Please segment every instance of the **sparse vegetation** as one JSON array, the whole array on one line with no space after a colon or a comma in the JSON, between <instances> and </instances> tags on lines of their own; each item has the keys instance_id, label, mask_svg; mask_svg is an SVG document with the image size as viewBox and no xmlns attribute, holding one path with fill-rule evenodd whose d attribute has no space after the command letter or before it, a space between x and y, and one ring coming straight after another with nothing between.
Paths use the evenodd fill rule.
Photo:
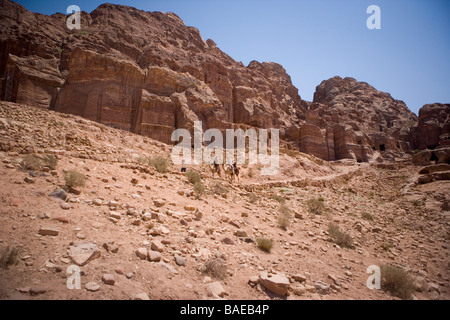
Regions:
<instances>
[{"instance_id":1,"label":"sparse vegetation","mask_svg":"<svg viewBox=\"0 0 450 320\"><path fill-rule=\"evenodd\" d=\"M68 172L64 174L64 179L67 187L71 188L84 187L85 185L86 176L83 174L75 170L69 170Z\"/></svg>"},{"instance_id":2,"label":"sparse vegetation","mask_svg":"<svg viewBox=\"0 0 450 320\"><path fill-rule=\"evenodd\" d=\"M27 154L22 158L22 162L21 163L23 168L27 169L28 170L40 170L42 167L42 163L43 163L42 159L37 156L33 154Z\"/></svg>"},{"instance_id":3,"label":"sparse vegetation","mask_svg":"<svg viewBox=\"0 0 450 320\"><path fill-rule=\"evenodd\" d=\"M168 169L168 160L165 158L161 156L155 156L157 157L150 158L148 161L148 165L155 168L158 173L167 173Z\"/></svg>"},{"instance_id":4,"label":"sparse vegetation","mask_svg":"<svg viewBox=\"0 0 450 320\"><path fill-rule=\"evenodd\" d=\"M422 203L418 200L414 200L412 203L414 207L419 207L421 204Z\"/></svg>"},{"instance_id":5,"label":"sparse vegetation","mask_svg":"<svg viewBox=\"0 0 450 320\"><path fill-rule=\"evenodd\" d=\"M254 176L253 168L249 168L247 172L247 176L250 178L253 178Z\"/></svg>"},{"instance_id":6,"label":"sparse vegetation","mask_svg":"<svg viewBox=\"0 0 450 320\"><path fill-rule=\"evenodd\" d=\"M392 243L388 242L384 242L381 244L381 248L385 251L390 251L390 249L391 249L395 246Z\"/></svg>"},{"instance_id":7,"label":"sparse vegetation","mask_svg":"<svg viewBox=\"0 0 450 320\"><path fill-rule=\"evenodd\" d=\"M213 185L212 183L211 189L212 193L223 197L226 198L229 192L229 189L221 184L222 183L214 183Z\"/></svg>"},{"instance_id":8,"label":"sparse vegetation","mask_svg":"<svg viewBox=\"0 0 450 320\"><path fill-rule=\"evenodd\" d=\"M323 198L319 198L317 199L311 199L306 202L307 210L311 213L317 215L321 215L325 209Z\"/></svg>"},{"instance_id":9,"label":"sparse vegetation","mask_svg":"<svg viewBox=\"0 0 450 320\"><path fill-rule=\"evenodd\" d=\"M202 197L205 191L205 188L201 182L196 182L194 185L194 193L196 194L196 198L199 199Z\"/></svg>"},{"instance_id":10,"label":"sparse vegetation","mask_svg":"<svg viewBox=\"0 0 450 320\"><path fill-rule=\"evenodd\" d=\"M361 213L362 218L366 220L373 221L374 219L374 218L370 213L366 212L362 212L362 215Z\"/></svg>"},{"instance_id":11,"label":"sparse vegetation","mask_svg":"<svg viewBox=\"0 0 450 320\"><path fill-rule=\"evenodd\" d=\"M49 169L54 170L56 169L58 160L56 156L52 155L49 154L49 155L44 156L43 160L44 166L48 167Z\"/></svg>"},{"instance_id":12,"label":"sparse vegetation","mask_svg":"<svg viewBox=\"0 0 450 320\"><path fill-rule=\"evenodd\" d=\"M261 237L256 239L256 242L259 248L266 252L270 253L273 247L273 241L269 239Z\"/></svg>"},{"instance_id":13,"label":"sparse vegetation","mask_svg":"<svg viewBox=\"0 0 450 320\"><path fill-rule=\"evenodd\" d=\"M340 230L339 226L333 223L329 224L328 232L334 243L335 243L341 247L345 248L354 249L353 241L352 237L348 234Z\"/></svg>"},{"instance_id":14,"label":"sparse vegetation","mask_svg":"<svg viewBox=\"0 0 450 320\"><path fill-rule=\"evenodd\" d=\"M281 205L279 209L280 214L278 217L278 226L282 229L286 230L289 227L292 216L291 210L286 206L285 205Z\"/></svg>"},{"instance_id":15,"label":"sparse vegetation","mask_svg":"<svg viewBox=\"0 0 450 320\"><path fill-rule=\"evenodd\" d=\"M250 203L255 203L260 200L259 199L259 198L255 193L251 192L247 194L247 196L249 200Z\"/></svg>"},{"instance_id":16,"label":"sparse vegetation","mask_svg":"<svg viewBox=\"0 0 450 320\"><path fill-rule=\"evenodd\" d=\"M17 264L18 260L19 251L20 250L15 247L10 248L8 245L1 253L0 258L0 268L3 269L8 269L10 265L11 266Z\"/></svg>"},{"instance_id":17,"label":"sparse vegetation","mask_svg":"<svg viewBox=\"0 0 450 320\"><path fill-rule=\"evenodd\" d=\"M381 271L381 284L382 290L388 292L394 296L406 300L412 298L412 295L416 289L412 278L401 268L389 265L383 265L380 267Z\"/></svg>"},{"instance_id":18,"label":"sparse vegetation","mask_svg":"<svg viewBox=\"0 0 450 320\"><path fill-rule=\"evenodd\" d=\"M200 269L201 272L210 276L217 279L225 279L227 276L227 268L226 264L224 260L220 258L210 260L203 265Z\"/></svg>"},{"instance_id":19,"label":"sparse vegetation","mask_svg":"<svg viewBox=\"0 0 450 320\"><path fill-rule=\"evenodd\" d=\"M283 197L278 195L274 195L270 198L272 199L280 203L280 204L284 204L286 203L286 199Z\"/></svg>"},{"instance_id":20,"label":"sparse vegetation","mask_svg":"<svg viewBox=\"0 0 450 320\"><path fill-rule=\"evenodd\" d=\"M189 182L194 185L201 182L201 177L199 173L195 171L191 170L188 170L185 175L187 176Z\"/></svg>"}]
</instances>

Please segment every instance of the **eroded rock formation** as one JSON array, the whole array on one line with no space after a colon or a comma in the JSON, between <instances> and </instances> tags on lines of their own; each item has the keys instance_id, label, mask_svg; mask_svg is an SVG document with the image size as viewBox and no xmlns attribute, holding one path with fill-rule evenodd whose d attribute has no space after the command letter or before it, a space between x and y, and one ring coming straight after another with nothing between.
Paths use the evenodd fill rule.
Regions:
<instances>
[{"instance_id":1,"label":"eroded rock formation","mask_svg":"<svg viewBox=\"0 0 450 320\"><path fill-rule=\"evenodd\" d=\"M408 110L404 103L363 83L350 78L335 77L324 82L317 87L313 103L302 100L285 69L277 63L252 61L247 67L234 60L219 49L213 40L204 41L196 28L186 26L178 16L172 13L148 12L125 6L106 4L100 6L90 14L81 13L81 30L69 30L66 25L67 16L62 14L48 16L32 13L10 0L0 0L0 67L1 81L0 96L2 100L17 102L79 115L111 126L138 133L169 144L173 129L180 128L192 129L194 121L203 121L203 129L214 128L224 129L234 127L278 128L285 145L317 156L326 160L349 158L361 161L369 161L375 151L405 152L410 150L408 130L416 122L416 116Z\"/></svg>"}]
</instances>

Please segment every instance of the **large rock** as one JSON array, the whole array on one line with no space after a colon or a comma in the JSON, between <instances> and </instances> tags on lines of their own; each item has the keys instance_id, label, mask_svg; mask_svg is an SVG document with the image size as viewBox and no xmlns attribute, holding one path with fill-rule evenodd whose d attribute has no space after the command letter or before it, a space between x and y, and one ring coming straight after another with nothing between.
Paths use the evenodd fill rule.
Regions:
<instances>
[{"instance_id":1,"label":"large rock","mask_svg":"<svg viewBox=\"0 0 450 320\"><path fill-rule=\"evenodd\" d=\"M410 138L414 149L424 150L425 149L434 149L438 147L450 146L450 104L441 104L438 103L426 105L420 109L419 114L418 123L411 128L410 134Z\"/></svg>"},{"instance_id":2,"label":"large rock","mask_svg":"<svg viewBox=\"0 0 450 320\"><path fill-rule=\"evenodd\" d=\"M269 275L267 271L263 271L260 273L259 280L259 284L260 284L268 290L280 296L286 296L290 287L290 283L288 278L282 274L270 274Z\"/></svg>"},{"instance_id":3,"label":"large rock","mask_svg":"<svg viewBox=\"0 0 450 320\"><path fill-rule=\"evenodd\" d=\"M90 243L88 244L80 244L74 245L69 247L68 254L74 263L80 266L83 266L96 259L100 257L101 255L100 249L99 249L97 245Z\"/></svg>"}]
</instances>

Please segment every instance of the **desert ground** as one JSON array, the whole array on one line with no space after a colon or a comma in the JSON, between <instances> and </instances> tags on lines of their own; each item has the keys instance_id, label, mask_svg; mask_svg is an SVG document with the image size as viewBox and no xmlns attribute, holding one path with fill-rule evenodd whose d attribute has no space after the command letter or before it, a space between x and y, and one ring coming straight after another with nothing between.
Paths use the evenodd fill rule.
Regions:
<instances>
[{"instance_id":1,"label":"desert ground","mask_svg":"<svg viewBox=\"0 0 450 320\"><path fill-rule=\"evenodd\" d=\"M446 180L423 184L417 184L420 167L413 166L408 156L389 162L358 163L350 161L327 162L293 150L281 150L279 175L267 177L261 176L259 165L241 167L240 180L231 182L224 177L213 176L207 165L187 168L200 174L202 188L196 189L179 167L169 163L166 171L159 172L147 161L158 156L169 159L172 147L142 136L111 128L79 117L13 103L0 102L0 248L1 252L0 299L109 299L196 300L214 299L247 300L286 299L295 300L400 299L387 290L369 290L366 283L370 275L366 272L369 265L400 267L413 287L408 298L421 300L450 299L449 220L450 181ZM73 265L80 269L80 288L69 289L67 283L73 273ZM68 176L74 172L86 178L84 186L68 187ZM260 247L261 238L272 241L272 248Z\"/></svg>"}]
</instances>

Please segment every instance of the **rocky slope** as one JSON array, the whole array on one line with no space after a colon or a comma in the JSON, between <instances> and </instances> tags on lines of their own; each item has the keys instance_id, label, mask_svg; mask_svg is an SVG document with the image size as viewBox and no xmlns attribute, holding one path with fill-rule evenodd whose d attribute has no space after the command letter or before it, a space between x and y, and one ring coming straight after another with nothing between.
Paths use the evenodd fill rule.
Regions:
<instances>
[{"instance_id":1,"label":"rocky slope","mask_svg":"<svg viewBox=\"0 0 450 320\"><path fill-rule=\"evenodd\" d=\"M302 100L285 69L276 63L252 61L247 67L237 62L220 50L212 40L204 41L197 29L185 26L182 20L174 13L146 12L124 6L103 4L90 14L82 13L81 30L68 30L66 26L67 16L60 14L49 16L35 14L8 0L0 0L0 74L2 78L0 96L2 100L24 103L73 114L169 143L172 131L177 128L192 129L193 121L202 120L204 129L237 127L280 128L282 138L290 148L296 148L326 160L349 158L360 161L369 161L378 150L387 150L391 159L399 152L409 151L408 129L417 118L402 103L364 83L349 79L333 78L323 82L318 88L312 104Z\"/></svg>"},{"instance_id":2,"label":"rocky slope","mask_svg":"<svg viewBox=\"0 0 450 320\"><path fill-rule=\"evenodd\" d=\"M0 299L256 299L393 299L384 291L371 291L366 286L369 265L391 265L403 268L418 287L411 297L419 299L449 299L450 292L448 214L450 199L448 179L419 184L417 169L406 162L394 162L390 165L329 163L308 155L288 150L281 155L281 173L271 179L260 175L258 165L242 168L241 182L231 184L222 178L214 177L206 166L191 167L201 174L205 192L198 200L188 179L170 164L167 173L160 173L143 162L143 158L159 155L167 157L171 147L150 139L74 116L12 103L0 102L0 259ZM67 193L64 177L71 169L86 176L86 184ZM351 237L353 247L345 248L349 241L337 244L330 227L330 222ZM81 268L81 289L68 290L67 281L73 274L73 264ZM262 251L255 242L261 236L274 242L270 253ZM58 161L38 164L51 155ZM427 174L443 169L428 168Z\"/></svg>"}]
</instances>

